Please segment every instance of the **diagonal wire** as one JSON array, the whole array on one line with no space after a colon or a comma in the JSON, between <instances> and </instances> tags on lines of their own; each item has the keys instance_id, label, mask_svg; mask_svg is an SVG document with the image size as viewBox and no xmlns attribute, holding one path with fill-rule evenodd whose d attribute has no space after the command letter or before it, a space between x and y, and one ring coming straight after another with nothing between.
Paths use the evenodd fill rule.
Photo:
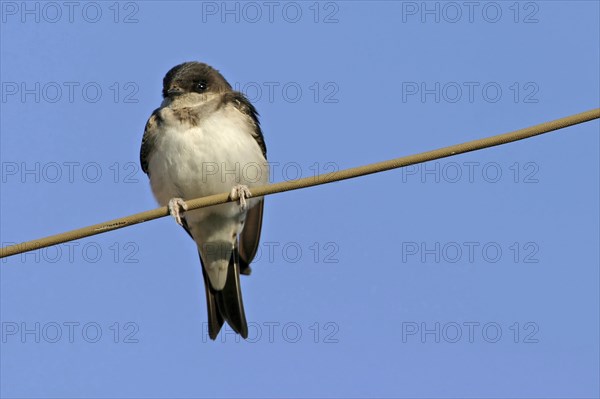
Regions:
<instances>
[{"instance_id":1,"label":"diagonal wire","mask_svg":"<svg viewBox=\"0 0 600 399\"><path fill-rule=\"evenodd\" d=\"M398 168L464 153L500 145L520 140L600 118L600 108L588 111L507 133L467 142L408 156L352 168L326 174L289 181L255 187L252 188L252 196L264 196L348 179ZM0 253L0 258L6 257L78 239L95 235L160 218L169 215L167 207L161 207L152 210L143 212L98 224L39 239L1 248ZM186 201L189 210L220 204L232 201L227 193L222 193Z\"/></svg>"}]
</instances>

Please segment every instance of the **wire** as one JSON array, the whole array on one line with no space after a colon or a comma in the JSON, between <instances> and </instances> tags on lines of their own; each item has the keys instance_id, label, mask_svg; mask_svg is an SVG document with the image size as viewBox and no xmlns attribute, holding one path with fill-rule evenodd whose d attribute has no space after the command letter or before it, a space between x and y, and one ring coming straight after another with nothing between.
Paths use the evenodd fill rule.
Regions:
<instances>
[{"instance_id":1,"label":"wire","mask_svg":"<svg viewBox=\"0 0 600 399\"><path fill-rule=\"evenodd\" d=\"M600 118L600 107L592 110L507 133L485 138L408 156L316 176L255 187L252 188L252 196L264 196L353 178L452 156L473 151L509 143ZM169 215L167 206L139 213L102 223L23 243L0 248L0 258L6 257L70 241L103 233L156 219ZM222 193L186 201L189 210L230 202L229 193Z\"/></svg>"}]
</instances>

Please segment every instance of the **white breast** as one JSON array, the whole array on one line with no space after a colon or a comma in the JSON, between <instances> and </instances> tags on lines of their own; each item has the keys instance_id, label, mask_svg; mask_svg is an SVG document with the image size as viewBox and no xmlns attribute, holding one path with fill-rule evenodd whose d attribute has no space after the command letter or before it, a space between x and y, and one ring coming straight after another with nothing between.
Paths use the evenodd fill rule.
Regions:
<instances>
[{"instance_id":1,"label":"white breast","mask_svg":"<svg viewBox=\"0 0 600 399\"><path fill-rule=\"evenodd\" d=\"M157 135L153 152L149 159L149 171L152 190L158 202L164 207L172 197L180 197L186 200L198 197L230 191L235 184L244 184L250 187L268 183L268 166L260 148L251 132L252 127L241 112L232 106L227 106L218 109L204 117L197 126L182 123L172 117L172 110L165 108L160 112L164 122L160 131Z\"/></svg>"}]
</instances>

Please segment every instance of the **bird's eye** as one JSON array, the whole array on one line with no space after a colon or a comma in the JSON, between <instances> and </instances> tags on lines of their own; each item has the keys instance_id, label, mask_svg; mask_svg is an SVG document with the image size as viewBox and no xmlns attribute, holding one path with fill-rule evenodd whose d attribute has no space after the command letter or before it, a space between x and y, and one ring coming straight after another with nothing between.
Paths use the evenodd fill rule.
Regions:
<instances>
[{"instance_id":1,"label":"bird's eye","mask_svg":"<svg viewBox=\"0 0 600 399\"><path fill-rule=\"evenodd\" d=\"M196 87L199 92L203 92L207 90L207 86L206 82L202 81L198 83Z\"/></svg>"}]
</instances>

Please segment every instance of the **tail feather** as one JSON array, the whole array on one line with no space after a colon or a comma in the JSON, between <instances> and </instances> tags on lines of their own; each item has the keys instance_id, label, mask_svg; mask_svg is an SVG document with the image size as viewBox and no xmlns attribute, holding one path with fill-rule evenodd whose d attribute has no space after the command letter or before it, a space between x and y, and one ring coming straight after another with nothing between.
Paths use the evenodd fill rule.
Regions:
<instances>
[{"instance_id":1,"label":"tail feather","mask_svg":"<svg viewBox=\"0 0 600 399\"><path fill-rule=\"evenodd\" d=\"M206 293L208 316L209 337L214 341L226 320L233 330L239 334L245 339L248 335L248 330L242 298L240 282L240 271L237 247L233 252L228 268L227 276L225 285L223 289L218 291L212 287L204 267L202 267Z\"/></svg>"},{"instance_id":2,"label":"tail feather","mask_svg":"<svg viewBox=\"0 0 600 399\"><path fill-rule=\"evenodd\" d=\"M215 294L214 291L210 285L210 282L207 274L202 265L202 269L206 294L207 309L208 319L209 335L212 340L215 340L224 322L223 318L219 312Z\"/></svg>"}]
</instances>

